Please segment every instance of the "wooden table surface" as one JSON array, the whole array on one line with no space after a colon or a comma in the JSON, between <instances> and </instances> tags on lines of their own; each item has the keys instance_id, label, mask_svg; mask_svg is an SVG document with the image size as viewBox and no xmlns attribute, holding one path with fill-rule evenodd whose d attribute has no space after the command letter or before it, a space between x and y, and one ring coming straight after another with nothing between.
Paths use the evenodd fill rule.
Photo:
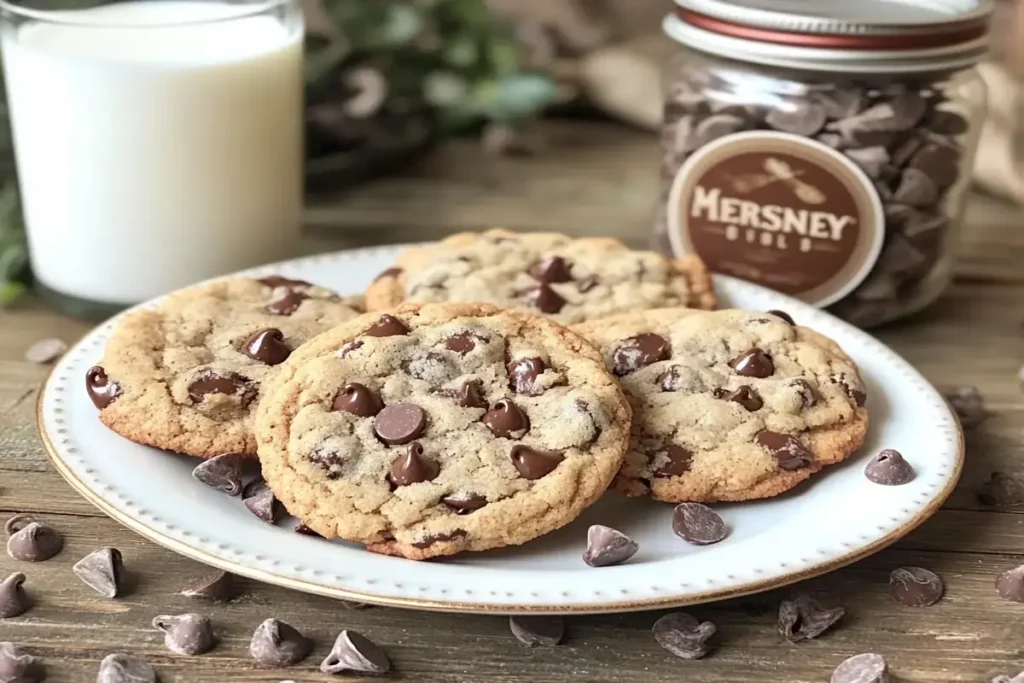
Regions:
<instances>
[{"instance_id":1,"label":"wooden table surface","mask_svg":"<svg viewBox=\"0 0 1024 683\"><path fill-rule=\"evenodd\" d=\"M692 663L675 658L655 644L649 629L662 612L568 618L564 645L530 651L514 640L503 617L430 614L388 608L348 609L342 603L243 580L244 596L229 604L207 607L176 595L178 589L205 569L124 529L79 498L48 465L35 430L35 398L48 369L25 362L23 355L30 342L49 336L74 342L90 325L53 313L34 300L0 314L0 516L29 511L56 525L67 537L65 552L47 563L25 566L0 553L0 576L24 569L37 604L23 617L0 621L0 641L16 641L47 661L50 681L93 682L102 656L120 650L149 658L165 682L324 681L316 666L341 628L356 628L387 648L395 664L394 678L413 681L504 682L559 681L733 683L805 683L828 681L834 666L850 655L871 651L885 654L900 681L920 683L979 682L1024 670L1024 606L1000 600L992 585L997 574L1024 562L1024 515L987 509L976 501L975 490L995 470L1024 471L1024 397L1016 376L1024 358L1024 223L1020 210L980 196L972 201L956 282L936 305L912 319L876 331L879 337L916 365L937 387L976 384L986 396L993 415L968 435L967 467L960 486L937 516L895 546L850 567L803 584L798 588L849 610L839 627L819 640L798 646L786 644L775 630L775 609L789 589L687 610L718 625L717 647L708 659ZM551 149L539 159L490 160L468 142L450 145L414 169L340 197L319 199L310 214L310 251L387 240L429 239L450 230L494 225L620 235L642 243L654 196L656 149L650 136L600 124L572 126L553 124ZM316 650L303 667L274 672L255 669L246 651L254 627L271 615L288 621L316 639ZM102 544L120 548L138 580L130 595L111 601L89 593L70 573L72 562ZM148 627L154 615L198 610L210 614L221 643L212 653L195 659L175 656L163 648L161 635ZM947 596L932 608L914 609L897 606L887 596L888 571L902 565L924 565L944 577Z\"/></svg>"}]
</instances>

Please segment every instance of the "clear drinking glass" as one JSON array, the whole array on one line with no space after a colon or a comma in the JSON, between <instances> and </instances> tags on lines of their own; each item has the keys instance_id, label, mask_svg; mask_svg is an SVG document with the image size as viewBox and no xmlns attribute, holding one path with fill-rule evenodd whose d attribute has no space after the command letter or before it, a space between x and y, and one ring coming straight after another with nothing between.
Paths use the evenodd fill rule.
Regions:
<instances>
[{"instance_id":1,"label":"clear drinking glass","mask_svg":"<svg viewBox=\"0 0 1024 683\"><path fill-rule=\"evenodd\" d=\"M303 21L297 0L228 1L200 0L133 0L113 3L76 0L0 1L0 39L19 181L34 274L42 294L64 310L88 315L138 302L197 281L283 257L294 248L300 228L302 201L303 121Z\"/></svg>"}]
</instances>

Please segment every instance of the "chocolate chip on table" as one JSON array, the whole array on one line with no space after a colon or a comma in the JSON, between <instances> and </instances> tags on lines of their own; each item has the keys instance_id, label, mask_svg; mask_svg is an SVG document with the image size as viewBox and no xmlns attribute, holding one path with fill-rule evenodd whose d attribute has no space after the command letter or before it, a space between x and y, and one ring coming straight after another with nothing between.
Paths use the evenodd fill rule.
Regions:
<instances>
[{"instance_id":1,"label":"chocolate chip on table","mask_svg":"<svg viewBox=\"0 0 1024 683\"><path fill-rule=\"evenodd\" d=\"M671 347L668 341L659 335L651 333L644 333L624 340L613 352L613 371L616 376L624 376L657 362L669 359L671 352Z\"/></svg>"},{"instance_id":2,"label":"chocolate chip on table","mask_svg":"<svg viewBox=\"0 0 1024 683\"><path fill-rule=\"evenodd\" d=\"M409 445L405 454L397 457L392 463L389 476L389 480L393 486L400 487L432 480L438 476L440 468L436 460L425 455L423 446L418 442L414 442Z\"/></svg>"},{"instance_id":3,"label":"chocolate chip on table","mask_svg":"<svg viewBox=\"0 0 1024 683\"><path fill-rule=\"evenodd\" d=\"M866 653L853 656L838 665L831 676L830 683L889 683L888 666L883 656L871 653Z\"/></svg>"},{"instance_id":4,"label":"chocolate chip on table","mask_svg":"<svg viewBox=\"0 0 1024 683\"><path fill-rule=\"evenodd\" d=\"M889 590L890 595L894 600L902 605L910 607L923 607L932 605L940 600L944 592L944 586L940 578L929 570L918 567L903 567L893 570L890 575Z\"/></svg>"},{"instance_id":5,"label":"chocolate chip on table","mask_svg":"<svg viewBox=\"0 0 1024 683\"><path fill-rule=\"evenodd\" d=\"M29 609L31 602L23 587L26 577L23 573L13 573L0 583L0 619L4 619L19 616Z\"/></svg>"},{"instance_id":6,"label":"chocolate chip on table","mask_svg":"<svg viewBox=\"0 0 1024 683\"><path fill-rule=\"evenodd\" d=\"M814 455L799 439L792 435L773 432L766 430L761 430L755 437L756 443L765 451L774 458L779 468L784 471L790 471L803 468L811 464L814 460Z\"/></svg>"},{"instance_id":7,"label":"chocolate chip on table","mask_svg":"<svg viewBox=\"0 0 1024 683\"><path fill-rule=\"evenodd\" d=\"M215 642L211 623L208 617L193 612L179 615L161 615L154 618L152 624L155 629L162 631L165 635L164 642L166 647L173 652L183 655L192 656L203 654L213 649Z\"/></svg>"},{"instance_id":8,"label":"chocolate chip on table","mask_svg":"<svg viewBox=\"0 0 1024 683\"><path fill-rule=\"evenodd\" d=\"M715 390L714 395L717 398L728 401L737 403L743 407L749 412L755 412L763 407L763 401L758 393L753 388L748 385L743 385L731 392L720 388Z\"/></svg>"},{"instance_id":9,"label":"chocolate chip on table","mask_svg":"<svg viewBox=\"0 0 1024 683\"><path fill-rule=\"evenodd\" d=\"M572 280L571 269L570 264L563 258L559 256L553 256L545 259L533 267L530 271L530 275L540 282L547 284L568 282Z\"/></svg>"},{"instance_id":10,"label":"chocolate chip on table","mask_svg":"<svg viewBox=\"0 0 1024 683\"><path fill-rule=\"evenodd\" d=\"M775 371L774 363L769 355L760 348L754 348L745 352L730 362L730 365L736 373L744 377L765 378L772 376Z\"/></svg>"},{"instance_id":11,"label":"chocolate chip on table","mask_svg":"<svg viewBox=\"0 0 1024 683\"><path fill-rule=\"evenodd\" d=\"M523 292L531 306L546 314L558 314L568 302L568 301L547 284L542 283Z\"/></svg>"},{"instance_id":12,"label":"chocolate chip on table","mask_svg":"<svg viewBox=\"0 0 1024 683\"><path fill-rule=\"evenodd\" d=\"M406 324L397 318L388 314L384 314L370 327L363 331L363 335L375 337L402 336L408 334L410 330Z\"/></svg>"},{"instance_id":13,"label":"chocolate chip on table","mask_svg":"<svg viewBox=\"0 0 1024 683\"><path fill-rule=\"evenodd\" d=\"M543 391L537 387L537 380L545 371L547 367L543 360L539 358L533 357L529 358L520 358L509 362L506 369L509 379L509 387L517 393L530 396L537 395Z\"/></svg>"},{"instance_id":14,"label":"chocolate chip on table","mask_svg":"<svg viewBox=\"0 0 1024 683\"><path fill-rule=\"evenodd\" d=\"M245 355L266 365L273 366L281 364L289 357L291 350L285 342L283 332L275 328L267 328L256 332L249 336L242 345L242 350Z\"/></svg>"},{"instance_id":15,"label":"chocolate chip on table","mask_svg":"<svg viewBox=\"0 0 1024 683\"><path fill-rule=\"evenodd\" d=\"M187 389L189 397L193 403L201 403L207 396L216 394L237 397L243 406L247 406L255 398L256 394L249 379L233 372L222 372L209 367L197 372Z\"/></svg>"},{"instance_id":16,"label":"chocolate chip on table","mask_svg":"<svg viewBox=\"0 0 1024 683\"><path fill-rule=\"evenodd\" d=\"M915 472L912 466L903 458L902 454L893 449L884 449L867 464L864 472L867 479L874 483L887 486L899 486L911 482L915 477Z\"/></svg>"},{"instance_id":17,"label":"chocolate chip on table","mask_svg":"<svg viewBox=\"0 0 1024 683\"><path fill-rule=\"evenodd\" d=\"M991 474L989 480L981 485L976 494L979 501L984 504L996 508L1011 508L1024 507L1024 479L1017 475L996 471Z\"/></svg>"},{"instance_id":18,"label":"chocolate chip on table","mask_svg":"<svg viewBox=\"0 0 1024 683\"><path fill-rule=\"evenodd\" d=\"M481 417L481 421L491 432L495 436L505 438L521 438L529 431L530 425L529 419L525 412L509 399L502 399L495 403L493 407Z\"/></svg>"},{"instance_id":19,"label":"chocolate chip on table","mask_svg":"<svg viewBox=\"0 0 1024 683\"><path fill-rule=\"evenodd\" d=\"M538 480L555 470L564 459L564 455L560 452L537 449L522 444L518 444L512 447L510 456L515 467L523 478L530 480Z\"/></svg>"},{"instance_id":20,"label":"chocolate chip on table","mask_svg":"<svg viewBox=\"0 0 1024 683\"><path fill-rule=\"evenodd\" d=\"M243 490L243 464L246 458L240 454L229 453L218 455L202 462L193 469L192 476L199 482L223 492L232 497L240 495Z\"/></svg>"},{"instance_id":21,"label":"chocolate chip on table","mask_svg":"<svg viewBox=\"0 0 1024 683\"><path fill-rule=\"evenodd\" d=\"M670 477L681 476L689 472L692 464L692 452L683 447L675 444L667 444L653 453L651 460L653 474L657 477Z\"/></svg>"},{"instance_id":22,"label":"chocolate chip on table","mask_svg":"<svg viewBox=\"0 0 1024 683\"><path fill-rule=\"evenodd\" d=\"M1000 575L996 580L995 585L998 593L1003 599L1014 602L1024 603L1024 565L1023 565L1007 571Z\"/></svg>"},{"instance_id":23,"label":"chocolate chip on table","mask_svg":"<svg viewBox=\"0 0 1024 683\"><path fill-rule=\"evenodd\" d=\"M74 574L85 584L104 597L111 598L117 597L121 589L123 566L122 554L115 548L106 547L94 551L77 562L73 567Z\"/></svg>"},{"instance_id":24,"label":"chocolate chip on table","mask_svg":"<svg viewBox=\"0 0 1024 683\"><path fill-rule=\"evenodd\" d=\"M421 436L425 430L427 421L427 414L420 406L407 402L401 402L386 406L376 415L373 428L376 435L384 443L388 445L402 445L410 443Z\"/></svg>"},{"instance_id":25,"label":"chocolate chip on table","mask_svg":"<svg viewBox=\"0 0 1024 683\"><path fill-rule=\"evenodd\" d=\"M293 627L286 623L276 619L270 618L261 623L254 633L250 643L250 654L257 663L264 667L273 668L290 666L299 662L307 656L312 648L312 643Z\"/></svg>"},{"instance_id":26,"label":"chocolate chip on table","mask_svg":"<svg viewBox=\"0 0 1024 683\"><path fill-rule=\"evenodd\" d=\"M86 386L89 397L97 409L102 410L114 402L123 393L120 384L110 379L103 367L93 366L86 373Z\"/></svg>"},{"instance_id":27,"label":"chocolate chip on table","mask_svg":"<svg viewBox=\"0 0 1024 683\"><path fill-rule=\"evenodd\" d=\"M338 635L330 652L320 665L320 671L327 674L352 673L381 674L388 672L391 668L391 663L385 652L380 647L358 632L351 630L344 630Z\"/></svg>"},{"instance_id":28,"label":"chocolate chip on table","mask_svg":"<svg viewBox=\"0 0 1024 683\"><path fill-rule=\"evenodd\" d=\"M106 656L101 662L96 683L156 683L157 679L156 672L150 664L141 658L121 653L114 653Z\"/></svg>"},{"instance_id":29,"label":"chocolate chip on table","mask_svg":"<svg viewBox=\"0 0 1024 683\"><path fill-rule=\"evenodd\" d=\"M44 365L49 364L61 357L67 350L67 345L63 340L55 338L46 338L33 343L25 352L24 357L26 361L36 364Z\"/></svg>"},{"instance_id":30,"label":"chocolate chip on table","mask_svg":"<svg viewBox=\"0 0 1024 683\"><path fill-rule=\"evenodd\" d=\"M8 642L0 642L0 682L7 683L40 683L45 680L45 668L41 659L29 654L15 644Z\"/></svg>"},{"instance_id":31,"label":"chocolate chip on table","mask_svg":"<svg viewBox=\"0 0 1024 683\"><path fill-rule=\"evenodd\" d=\"M677 657L688 660L696 660L705 657L709 650L709 642L718 629L712 622L702 622L687 613L676 612L667 614L658 619L652 627L653 634L659 645Z\"/></svg>"},{"instance_id":32,"label":"chocolate chip on table","mask_svg":"<svg viewBox=\"0 0 1024 683\"><path fill-rule=\"evenodd\" d=\"M565 629L564 619L558 616L524 616L510 616L509 623L510 629L514 636L522 643L530 647L541 646L556 646L563 640Z\"/></svg>"},{"instance_id":33,"label":"chocolate chip on table","mask_svg":"<svg viewBox=\"0 0 1024 683\"><path fill-rule=\"evenodd\" d=\"M778 310L768 310L767 313L781 319L790 325L796 326L796 324L793 318L789 314L784 311Z\"/></svg>"},{"instance_id":34,"label":"chocolate chip on table","mask_svg":"<svg viewBox=\"0 0 1024 683\"><path fill-rule=\"evenodd\" d=\"M945 397L960 419L961 425L965 428L971 428L975 427L985 420L989 415L983 396L977 388L972 386L960 386L947 389L944 393Z\"/></svg>"},{"instance_id":35,"label":"chocolate chip on table","mask_svg":"<svg viewBox=\"0 0 1024 683\"><path fill-rule=\"evenodd\" d=\"M234 575L224 571L216 570L197 578L182 589L179 594L187 597L214 602L228 602L238 595L238 586Z\"/></svg>"},{"instance_id":36,"label":"chocolate chip on table","mask_svg":"<svg viewBox=\"0 0 1024 683\"><path fill-rule=\"evenodd\" d=\"M32 562L40 562L48 560L58 554L63 549L63 539L57 531L48 525L36 521L30 515L18 514L10 518L5 525L5 532L8 536L7 549L9 556L16 560Z\"/></svg>"},{"instance_id":37,"label":"chocolate chip on table","mask_svg":"<svg viewBox=\"0 0 1024 683\"><path fill-rule=\"evenodd\" d=\"M276 523L280 512L280 504L269 486L263 480L258 480L249 484L243 492L243 503L250 512L262 521L272 525Z\"/></svg>"},{"instance_id":38,"label":"chocolate chip on table","mask_svg":"<svg viewBox=\"0 0 1024 683\"><path fill-rule=\"evenodd\" d=\"M638 550L638 544L627 535L615 529L600 525L593 525L588 528L587 546L583 556L584 563L592 567L603 567L621 564L631 558Z\"/></svg>"},{"instance_id":39,"label":"chocolate chip on table","mask_svg":"<svg viewBox=\"0 0 1024 683\"><path fill-rule=\"evenodd\" d=\"M692 545L710 545L722 541L728 534L728 530L722 518L713 510L705 505L698 503L686 502L676 506L673 512L672 527L675 534Z\"/></svg>"},{"instance_id":40,"label":"chocolate chip on table","mask_svg":"<svg viewBox=\"0 0 1024 683\"><path fill-rule=\"evenodd\" d=\"M443 496L440 502L457 514L462 515L466 515L482 508L488 504L488 500L483 496L478 494L461 492L457 492Z\"/></svg>"},{"instance_id":41,"label":"chocolate chip on table","mask_svg":"<svg viewBox=\"0 0 1024 683\"><path fill-rule=\"evenodd\" d=\"M303 301L309 298L308 295L293 289L287 289L276 299L270 302L265 308L267 312L273 315L286 316L290 316L296 312L300 307Z\"/></svg>"},{"instance_id":42,"label":"chocolate chip on table","mask_svg":"<svg viewBox=\"0 0 1024 683\"><path fill-rule=\"evenodd\" d=\"M797 643L817 638L838 622L845 615L845 610L841 607L827 609L810 596L801 594L791 600L785 600L780 605L778 613L778 627L781 634L790 642Z\"/></svg>"},{"instance_id":43,"label":"chocolate chip on table","mask_svg":"<svg viewBox=\"0 0 1024 683\"><path fill-rule=\"evenodd\" d=\"M371 417L377 415L384 407L383 402L375 392L364 385L359 383L349 383L344 386L335 397L331 409L336 412L346 412L361 417Z\"/></svg>"}]
</instances>

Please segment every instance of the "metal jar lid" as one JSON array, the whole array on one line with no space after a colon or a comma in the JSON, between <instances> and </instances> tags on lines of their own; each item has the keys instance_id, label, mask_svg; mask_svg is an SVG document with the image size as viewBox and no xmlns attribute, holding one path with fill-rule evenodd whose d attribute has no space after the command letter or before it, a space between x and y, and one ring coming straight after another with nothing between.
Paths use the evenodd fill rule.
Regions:
<instances>
[{"instance_id":1,"label":"metal jar lid","mask_svg":"<svg viewBox=\"0 0 1024 683\"><path fill-rule=\"evenodd\" d=\"M955 69L975 64L988 52L988 26L993 7L991 0L780 0L676 0L676 12L666 17L663 28L671 38L698 50L742 61L785 67L837 72L894 73Z\"/></svg>"}]
</instances>

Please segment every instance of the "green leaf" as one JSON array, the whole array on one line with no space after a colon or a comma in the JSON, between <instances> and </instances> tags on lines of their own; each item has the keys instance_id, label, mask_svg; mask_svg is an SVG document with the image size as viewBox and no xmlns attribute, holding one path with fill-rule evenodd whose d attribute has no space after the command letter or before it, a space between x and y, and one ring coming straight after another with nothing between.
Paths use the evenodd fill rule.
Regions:
<instances>
[{"instance_id":1,"label":"green leaf","mask_svg":"<svg viewBox=\"0 0 1024 683\"><path fill-rule=\"evenodd\" d=\"M0 283L0 308L8 306L14 303L24 295L27 289L24 283L12 281L4 281Z\"/></svg>"},{"instance_id":2,"label":"green leaf","mask_svg":"<svg viewBox=\"0 0 1024 683\"><path fill-rule=\"evenodd\" d=\"M517 73L506 76L498 81L486 81L476 89L475 98L479 110L490 119L505 122L513 122L535 116L548 105L555 101L557 94L557 85L545 75L530 73Z\"/></svg>"},{"instance_id":3,"label":"green leaf","mask_svg":"<svg viewBox=\"0 0 1024 683\"><path fill-rule=\"evenodd\" d=\"M498 40L489 45L488 56L494 72L499 75L511 74L519 69L519 49L513 42L502 40Z\"/></svg>"},{"instance_id":4,"label":"green leaf","mask_svg":"<svg viewBox=\"0 0 1024 683\"><path fill-rule=\"evenodd\" d=\"M467 34L460 34L447 41L443 49L443 57L444 61L454 67L463 68L467 68L476 63L479 57L479 52L477 44L473 37Z\"/></svg>"},{"instance_id":5,"label":"green leaf","mask_svg":"<svg viewBox=\"0 0 1024 683\"><path fill-rule=\"evenodd\" d=\"M389 9L386 21L383 28L382 39L387 45L398 46L408 43L419 34L425 24L418 10L412 6L401 4L392 4Z\"/></svg>"}]
</instances>

